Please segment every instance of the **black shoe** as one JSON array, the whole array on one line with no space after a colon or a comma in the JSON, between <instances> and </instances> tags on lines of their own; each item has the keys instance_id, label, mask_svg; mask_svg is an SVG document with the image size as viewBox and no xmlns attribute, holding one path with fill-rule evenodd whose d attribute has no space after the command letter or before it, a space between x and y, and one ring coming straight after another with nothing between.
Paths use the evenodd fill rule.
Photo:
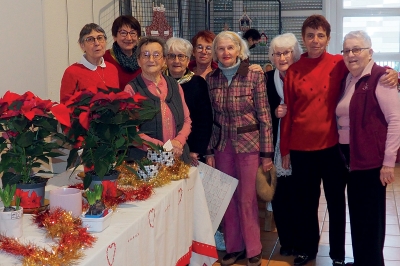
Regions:
<instances>
[{"instance_id":1,"label":"black shoe","mask_svg":"<svg viewBox=\"0 0 400 266\"><path fill-rule=\"evenodd\" d=\"M346 266L353 266L355 264L353 262L349 262L344 265Z\"/></svg>"},{"instance_id":2,"label":"black shoe","mask_svg":"<svg viewBox=\"0 0 400 266\"><path fill-rule=\"evenodd\" d=\"M289 248L281 246L280 251L280 255L285 256L289 256L293 255L293 249L291 248Z\"/></svg>"},{"instance_id":3,"label":"black shoe","mask_svg":"<svg viewBox=\"0 0 400 266\"><path fill-rule=\"evenodd\" d=\"M221 261L221 265L224 266L228 266L234 264L237 260L244 259L246 254L245 250L242 251L229 253L225 255Z\"/></svg>"},{"instance_id":4,"label":"black shoe","mask_svg":"<svg viewBox=\"0 0 400 266\"><path fill-rule=\"evenodd\" d=\"M345 264L344 260L338 260L334 259L332 265L335 266L344 266L348 264Z\"/></svg>"},{"instance_id":5,"label":"black shoe","mask_svg":"<svg viewBox=\"0 0 400 266\"><path fill-rule=\"evenodd\" d=\"M295 266L306 265L308 262L309 261L313 260L317 257L315 256L309 256L303 253L303 254L298 255L294 260L294 264Z\"/></svg>"},{"instance_id":6,"label":"black shoe","mask_svg":"<svg viewBox=\"0 0 400 266\"><path fill-rule=\"evenodd\" d=\"M248 259L248 261L247 266L260 266L262 262L262 252L261 250L260 254L257 255Z\"/></svg>"}]
</instances>

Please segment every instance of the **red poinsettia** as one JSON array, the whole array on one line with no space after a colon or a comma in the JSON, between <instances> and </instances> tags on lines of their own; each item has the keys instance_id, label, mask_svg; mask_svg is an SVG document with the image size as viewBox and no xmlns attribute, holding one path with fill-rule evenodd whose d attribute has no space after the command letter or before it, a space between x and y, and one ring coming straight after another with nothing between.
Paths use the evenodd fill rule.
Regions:
<instances>
[{"instance_id":1,"label":"red poinsettia","mask_svg":"<svg viewBox=\"0 0 400 266\"><path fill-rule=\"evenodd\" d=\"M16 197L22 198L21 199L20 205L23 206L24 206L24 208L32 209L37 208L41 206L41 201L42 197L37 195L35 191L32 191L31 195L29 197L29 191L24 191L20 189L16 189L16 194L15 192Z\"/></svg>"},{"instance_id":2,"label":"red poinsettia","mask_svg":"<svg viewBox=\"0 0 400 266\"><path fill-rule=\"evenodd\" d=\"M0 132L2 132L0 139L0 151L1 155L0 166L0 174L3 173L3 184L11 184L20 182L29 183L33 168L39 168L44 163L48 163L50 158L63 155L56 151L60 146L56 143L50 141L52 137L58 135L58 122L67 127L71 125L66 106L58 104L50 100L44 100L29 91L22 94L7 91L0 100Z\"/></svg>"}]
</instances>

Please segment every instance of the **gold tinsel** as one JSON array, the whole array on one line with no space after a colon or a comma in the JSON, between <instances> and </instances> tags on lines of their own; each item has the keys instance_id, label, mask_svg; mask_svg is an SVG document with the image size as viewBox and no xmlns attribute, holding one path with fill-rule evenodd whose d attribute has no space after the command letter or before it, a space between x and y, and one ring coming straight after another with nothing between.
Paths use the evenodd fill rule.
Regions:
<instances>
[{"instance_id":1,"label":"gold tinsel","mask_svg":"<svg viewBox=\"0 0 400 266\"><path fill-rule=\"evenodd\" d=\"M138 167L135 163L131 164L124 164L116 168L120 173L118 180L118 185L125 186L132 186L137 188L144 184L148 184L154 187L161 187L171 182L171 180L178 180L188 178L188 175L190 166L179 160L175 159L175 164L169 167L163 165L159 167L159 171L156 177L152 178L148 181L143 180L138 177L128 169L127 169L126 165L132 168L137 169Z\"/></svg>"}]
</instances>

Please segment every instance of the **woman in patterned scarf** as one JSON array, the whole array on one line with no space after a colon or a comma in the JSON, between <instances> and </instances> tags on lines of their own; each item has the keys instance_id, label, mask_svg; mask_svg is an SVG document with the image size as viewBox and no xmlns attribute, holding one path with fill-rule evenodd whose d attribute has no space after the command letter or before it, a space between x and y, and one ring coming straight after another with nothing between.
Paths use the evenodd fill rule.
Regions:
<instances>
[{"instance_id":1,"label":"woman in patterned scarf","mask_svg":"<svg viewBox=\"0 0 400 266\"><path fill-rule=\"evenodd\" d=\"M135 78L139 74L142 72L137 62L137 58L135 54L137 47L138 40L140 39L141 33L141 27L138 21L132 15L122 15L115 19L112 26L112 33L114 40L113 47L105 52L104 60L111 63L117 67L120 87L123 90L128 82Z\"/></svg>"}]
</instances>

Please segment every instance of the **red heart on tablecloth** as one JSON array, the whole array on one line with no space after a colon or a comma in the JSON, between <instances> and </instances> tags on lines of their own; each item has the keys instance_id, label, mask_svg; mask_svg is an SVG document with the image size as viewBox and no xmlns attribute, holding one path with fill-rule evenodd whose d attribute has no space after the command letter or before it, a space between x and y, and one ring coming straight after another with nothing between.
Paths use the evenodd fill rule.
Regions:
<instances>
[{"instance_id":1,"label":"red heart on tablecloth","mask_svg":"<svg viewBox=\"0 0 400 266\"><path fill-rule=\"evenodd\" d=\"M155 216L156 216L155 211L155 210L153 207L149 212L148 216L149 226L153 228L154 228Z\"/></svg>"},{"instance_id":2,"label":"red heart on tablecloth","mask_svg":"<svg viewBox=\"0 0 400 266\"><path fill-rule=\"evenodd\" d=\"M111 266L113 265L115 257L116 249L116 245L117 244L114 243L110 244L107 248L106 254L107 256L108 265Z\"/></svg>"},{"instance_id":3,"label":"red heart on tablecloth","mask_svg":"<svg viewBox=\"0 0 400 266\"><path fill-rule=\"evenodd\" d=\"M179 197L178 206L180 204L182 199L183 193L183 191L181 187L178 191Z\"/></svg>"}]
</instances>

